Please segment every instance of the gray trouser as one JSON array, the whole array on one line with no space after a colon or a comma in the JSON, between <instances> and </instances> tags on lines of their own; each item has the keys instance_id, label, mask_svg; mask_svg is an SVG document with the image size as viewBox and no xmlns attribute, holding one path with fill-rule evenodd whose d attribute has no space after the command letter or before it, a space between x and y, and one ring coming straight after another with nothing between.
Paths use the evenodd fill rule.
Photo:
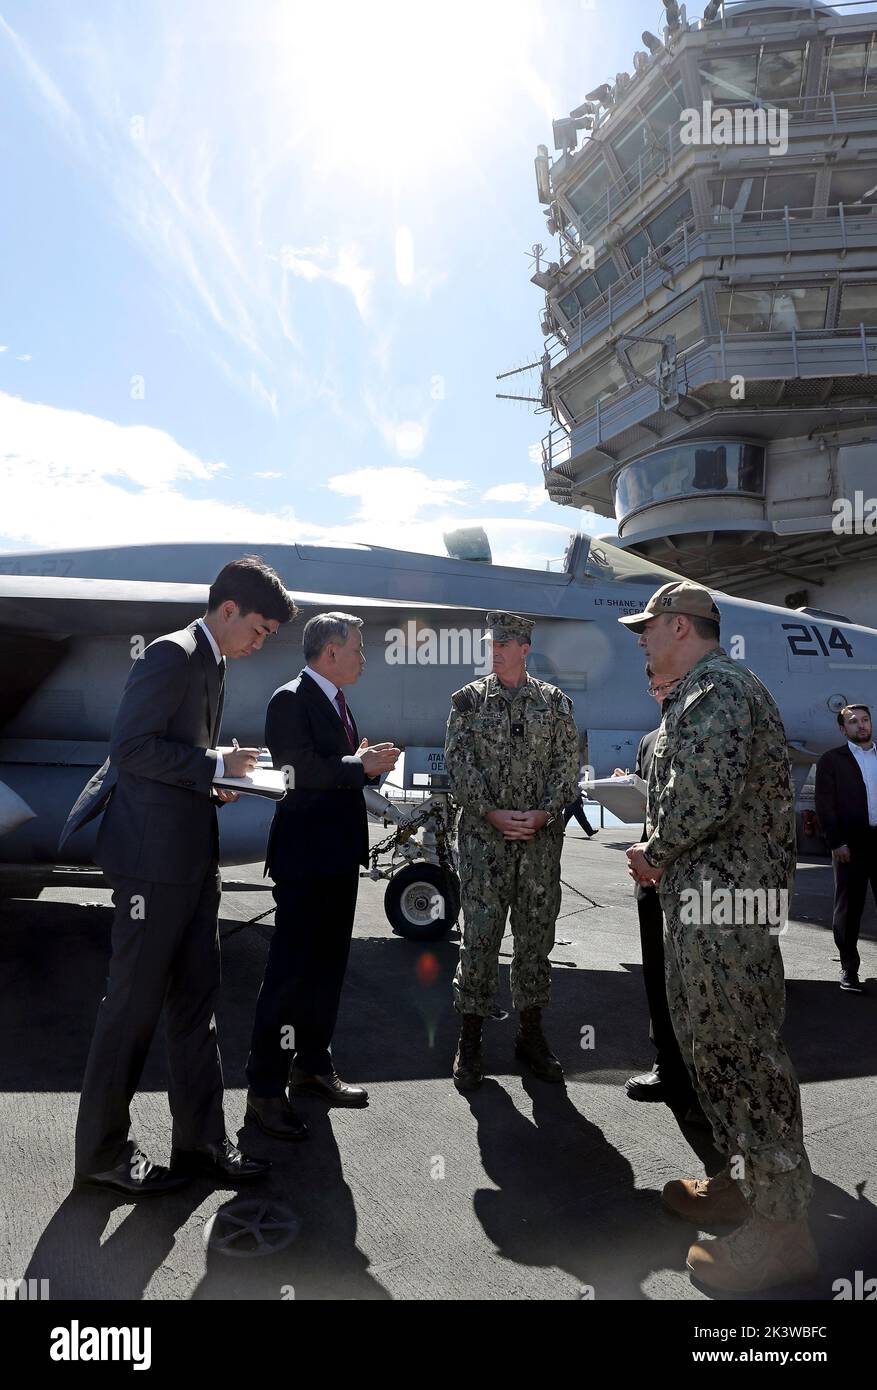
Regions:
<instances>
[{"instance_id":1,"label":"gray trouser","mask_svg":"<svg viewBox=\"0 0 877 1390\"><path fill-rule=\"evenodd\" d=\"M214 861L202 881L189 885L158 884L117 878L113 881L115 910L107 990L99 1008L83 1083L76 1132L76 1173L85 1174L107 1171L126 1157L130 1119L129 1109L164 1004L170 1077L169 1102L173 1120L173 1146L186 1149L221 1141L225 1133L222 1103L223 1081L216 1035L214 1009L220 983L220 952L217 916L221 892L220 870Z\"/></svg>"}]
</instances>

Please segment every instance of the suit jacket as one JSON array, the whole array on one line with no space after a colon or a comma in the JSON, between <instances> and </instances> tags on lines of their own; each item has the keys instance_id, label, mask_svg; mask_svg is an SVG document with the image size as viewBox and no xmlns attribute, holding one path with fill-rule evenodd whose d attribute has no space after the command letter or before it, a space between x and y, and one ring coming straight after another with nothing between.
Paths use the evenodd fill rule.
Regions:
<instances>
[{"instance_id":1,"label":"suit jacket","mask_svg":"<svg viewBox=\"0 0 877 1390\"><path fill-rule=\"evenodd\" d=\"M819 758L816 768L815 809L820 825L831 850L847 844L851 850L864 848L868 835L868 815L867 792L863 775L853 754L846 743L840 747L828 751Z\"/></svg>"},{"instance_id":2,"label":"suit jacket","mask_svg":"<svg viewBox=\"0 0 877 1390\"><path fill-rule=\"evenodd\" d=\"M637 752L635 766L635 772L648 784L655 744L661 726L645 734L640 741ZM639 900L651 894L656 894L658 889L635 883L635 897ZM642 842L647 840L646 827L644 823L642 834Z\"/></svg>"},{"instance_id":3,"label":"suit jacket","mask_svg":"<svg viewBox=\"0 0 877 1390\"><path fill-rule=\"evenodd\" d=\"M131 668L111 734L108 759L83 790L68 817L59 844L59 852L71 834L103 811L94 860L109 876L163 883L193 883L204 877L212 861L218 858L218 832L212 786L224 696L225 662L218 664L204 631L195 623L187 628L155 639Z\"/></svg>"},{"instance_id":4,"label":"suit jacket","mask_svg":"<svg viewBox=\"0 0 877 1390\"><path fill-rule=\"evenodd\" d=\"M291 768L289 791L275 812L267 846L266 871L275 881L343 873L368 864L368 821L362 788L380 779L366 777L361 761L352 754L343 722L334 706L313 679L303 671L290 685L276 692L269 703L266 719L265 742L271 752L274 768ZM348 708L358 746L359 738L352 712Z\"/></svg>"}]
</instances>

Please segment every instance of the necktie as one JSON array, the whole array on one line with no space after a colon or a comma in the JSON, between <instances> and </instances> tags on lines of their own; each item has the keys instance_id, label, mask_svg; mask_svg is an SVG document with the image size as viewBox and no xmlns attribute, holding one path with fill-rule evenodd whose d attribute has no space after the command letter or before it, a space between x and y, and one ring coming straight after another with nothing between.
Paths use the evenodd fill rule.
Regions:
<instances>
[{"instance_id":1,"label":"necktie","mask_svg":"<svg viewBox=\"0 0 877 1390\"><path fill-rule=\"evenodd\" d=\"M226 661L223 657L218 664L219 683L211 734L211 746L215 746L218 739L224 707L224 695L226 668Z\"/></svg>"},{"instance_id":2,"label":"necktie","mask_svg":"<svg viewBox=\"0 0 877 1390\"><path fill-rule=\"evenodd\" d=\"M335 700L342 722L344 726L350 748L352 752L356 752L356 746L355 735L343 691L339 689L336 695Z\"/></svg>"}]
</instances>

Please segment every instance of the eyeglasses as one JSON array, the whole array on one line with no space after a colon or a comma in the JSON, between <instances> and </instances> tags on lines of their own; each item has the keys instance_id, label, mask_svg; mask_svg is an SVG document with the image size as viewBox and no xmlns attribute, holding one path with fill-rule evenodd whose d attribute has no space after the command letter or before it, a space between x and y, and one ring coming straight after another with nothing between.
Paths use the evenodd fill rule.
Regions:
<instances>
[{"instance_id":1,"label":"eyeglasses","mask_svg":"<svg viewBox=\"0 0 877 1390\"><path fill-rule=\"evenodd\" d=\"M662 692L668 691L683 678L676 678L670 681L656 685L650 684L647 687L648 692L654 696Z\"/></svg>"}]
</instances>

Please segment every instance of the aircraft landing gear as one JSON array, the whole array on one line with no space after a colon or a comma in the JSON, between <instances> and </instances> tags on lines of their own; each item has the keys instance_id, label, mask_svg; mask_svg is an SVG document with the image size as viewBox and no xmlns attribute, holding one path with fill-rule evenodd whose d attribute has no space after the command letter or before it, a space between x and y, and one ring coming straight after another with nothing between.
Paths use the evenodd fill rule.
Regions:
<instances>
[{"instance_id":1,"label":"aircraft landing gear","mask_svg":"<svg viewBox=\"0 0 877 1390\"><path fill-rule=\"evenodd\" d=\"M423 862L415 862L405 866L388 882L384 902L386 915L394 931L410 940L419 942L434 941L444 936L455 925L460 909L459 884L455 874L450 874L439 866Z\"/></svg>"},{"instance_id":2,"label":"aircraft landing gear","mask_svg":"<svg viewBox=\"0 0 877 1390\"><path fill-rule=\"evenodd\" d=\"M362 875L375 880L388 879L384 902L386 915L395 933L414 942L434 941L446 935L455 924L460 910L460 891L454 843L454 811L447 792L435 792L413 809L396 806L373 788L365 788L365 800L371 814L394 826L390 835L370 849L370 869Z\"/></svg>"}]
</instances>

